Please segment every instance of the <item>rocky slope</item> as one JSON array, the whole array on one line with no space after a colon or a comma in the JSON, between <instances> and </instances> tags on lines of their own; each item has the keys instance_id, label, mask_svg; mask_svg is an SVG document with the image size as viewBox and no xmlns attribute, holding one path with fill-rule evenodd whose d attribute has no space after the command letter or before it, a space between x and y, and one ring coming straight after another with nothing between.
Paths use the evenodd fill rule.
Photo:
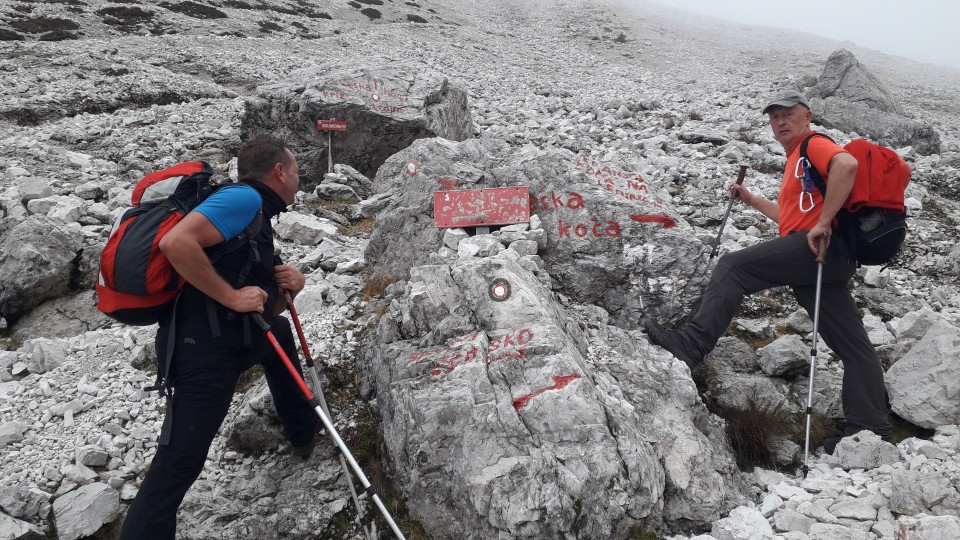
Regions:
<instances>
[{"instance_id":1,"label":"rocky slope","mask_svg":"<svg viewBox=\"0 0 960 540\"><path fill-rule=\"evenodd\" d=\"M908 61L803 34L721 23L646 3L603 4L580 2L225 1L142 4L72 0L61 2L12 2L0 7L0 207L0 306L5 334L0 361L0 538L112 538L155 449L163 402L142 388L151 382L152 329L120 328L95 312L90 287L110 224L143 173L183 160L206 159L225 177L242 138L257 129L281 130L314 165L296 205L277 225L284 257L309 275L298 305L311 349L321 362L336 423L409 537L642 537L648 535L725 539L946 538L960 536L960 391L957 387L960 251L954 246L960 218L960 72ZM773 198L784 156L758 111L769 95L784 86L814 89L831 52L848 48L902 106L900 118L936 132L939 144L894 144L915 170L909 190L911 231L902 260L886 270L862 269L855 281L865 323L885 363L893 410L904 420L897 447L863 436L845 441L834 456L816 455L804 480L795 465L803 430L774 434L774 451L745 460L734 411L753 411L759 428L803 411L810 323L785 290L749 298L731 331L698 374L647 341L636 326L644 311L675 319L693 302L708 272L706 255L725 208L724 186L748 163L748 184ZM252 372L180 513L180 538L361 538L348 491L330 443L303 464L288 454L262 381ZM432 227L433 190L519 185L537 196L530 225L477 236ZM296 110L346 114L362 138L338 138L346 168L324 178L325 141ZM723 237L723 251L753 244L776 229L759 214L737 207ZM825 349L818 367L816 410L836 420L842 367ZM375 94L338 82L382 80L417 91L400 104L400 94ZM495 302L485 288L497 277L512 284L513 300ZM839 119L827 132L843 141L855 136ZM335 87L344 92L343 104L322 94Z\"/></svg>"}]
</instances>

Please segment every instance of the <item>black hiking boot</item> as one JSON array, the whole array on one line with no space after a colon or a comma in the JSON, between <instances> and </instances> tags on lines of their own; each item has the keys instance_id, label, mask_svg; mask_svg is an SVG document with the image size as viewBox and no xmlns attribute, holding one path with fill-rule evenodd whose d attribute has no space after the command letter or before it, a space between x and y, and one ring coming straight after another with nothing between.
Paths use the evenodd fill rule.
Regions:
<instances>
[{"instance_id":1,"label":"black hiking boot","mask_svg":"<svg viewBox=\"0 0 960 540\"><path fill-rule=\"evenodd\" d=\"M663 348L687 364L691 370L704 361L704 355L696 351L688 345L678 331L672 330L667 330L661 327L654 319L646 318L643 323L651 342Z\"/></svg>"},{"instance_id":2,"label":"black hiking boot","mask_svg":"<svg viewBox=\"0 0 960 540\"><path fill-rule=\"evenodd\" d=\"M291 446L291 454L304 460L309 459L317 443L319 436L319 434L315 432L308 443L302 446Z\"/></svg>"},{"instance_id":3,"label":"black hiking boot","mask_svg":"<svg viewBox=\"0 0 960 540\"><path fill-rule=\"evenodd\" d=\"M823 440L822 445L826 454L833 455L837 445L842 439L842 437L830 437Z\"/></svg>"}]
</instances>

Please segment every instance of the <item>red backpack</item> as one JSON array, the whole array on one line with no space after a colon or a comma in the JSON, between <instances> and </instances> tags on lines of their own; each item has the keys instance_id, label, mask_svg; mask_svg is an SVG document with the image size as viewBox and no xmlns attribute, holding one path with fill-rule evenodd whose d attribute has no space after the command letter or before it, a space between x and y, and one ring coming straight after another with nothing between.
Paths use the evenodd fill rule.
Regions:
<instances>
[{"instance_id":1,"label":"red backpack","mask_svg":"<svg viewBox=\"0 0 960 540\"><path fill-rule=\"evenodd\" d=\"M856 259L862 265L877 265L890 263L900 251L905 240L907 228L906 222L905 191L911 176L911 169L896 152L863 139L856 139L842 147L857 160L858 166L854 185L837 218L840 224L840 231L848 241ZM812 165L806 168L814 183L825 197L826 185L821 174ZM818 136L833 140L824 134L816 133L808 136L801 143L800 152L801 158L811 165L807 151L809 139Z\"/></svg>"},{"instance_id":2,"label":"red backpack","mask_svg":"<svg viewBox=\"0 0 960 540\"><path fill-rule=\"evenodd\" d=\"M96 285L97 309L121 323L140 326L157 323L171 307L184 282L158 247L161 238L182 220L184 216L220 187L211 185L212 168L204 161L182 163L147 175L137 184L131 198L132 206L117 221L101 254L99 277ZM237 237L222 243L208 253L211 261L247 242L259 231L261 214Z\"/></svg>"}]
</instances>

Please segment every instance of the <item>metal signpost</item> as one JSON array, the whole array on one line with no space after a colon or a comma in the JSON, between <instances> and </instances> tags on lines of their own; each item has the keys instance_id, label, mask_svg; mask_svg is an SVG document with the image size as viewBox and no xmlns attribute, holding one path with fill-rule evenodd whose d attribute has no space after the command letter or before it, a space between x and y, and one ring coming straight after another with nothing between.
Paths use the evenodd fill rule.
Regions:
<instances>
[{"instance_id":1,"label":"metal signpost","mask_svg":"<svg viewBox=\"0 0 960 540\"><path fill-rule=\"evenodd\" d=\"M317 131L326 131L328 135L328 173L333 173L332 145L332 134L334 131L341 132L347 132L347 122L334 119L328 120L318 120L316 124Z\"/></svg>"}]
</instances>

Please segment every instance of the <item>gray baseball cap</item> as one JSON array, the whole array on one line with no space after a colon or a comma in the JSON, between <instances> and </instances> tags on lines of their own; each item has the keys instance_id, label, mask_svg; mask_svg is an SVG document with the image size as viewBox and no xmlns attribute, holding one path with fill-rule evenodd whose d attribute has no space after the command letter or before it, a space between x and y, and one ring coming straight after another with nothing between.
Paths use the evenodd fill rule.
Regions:
<instances>
[{"instance_id":1,"label":"gray baseball cap","mask_svg":"<svg viewBox=\"0 0 960 540\"><path fill-rule=\"evenodd\" d=\"M763 110L761 114L767 114L772 107L791 107L798 104L804 105L807 109L811 108L805 95L798 91L794 90L786 90L773 97Z\"/></svg>"}]
</instances>

